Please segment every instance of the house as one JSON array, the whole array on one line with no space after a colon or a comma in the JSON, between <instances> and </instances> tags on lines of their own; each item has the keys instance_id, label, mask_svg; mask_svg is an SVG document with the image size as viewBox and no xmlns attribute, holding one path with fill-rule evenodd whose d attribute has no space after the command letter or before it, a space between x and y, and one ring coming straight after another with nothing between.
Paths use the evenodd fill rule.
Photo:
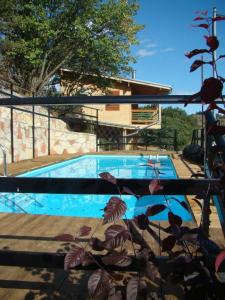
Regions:
<instances>
[{"instance_id":1,"label":"house","mask_svg":"<svg viewBox=\"0 0 225 300\"><path fill-rule=\"evenodd\" d=\"M135 141L135 136L138 131L145 128L157 129L161 129L161 109L160 105L145 105L141 104L94 104L90 106L93 108L98 109L98 125L99 123L98 135L100 148L105 149L108 147L101 147L101 146L113 145L119 149L128 148L124 146ZM110 77L111 86L103 90L97 88L93 88L93 84L86 84L82 91L93 91L88 94L95 95L113 95L117 96L144 95L166 95L172 92L171 86L137 80L134 77L133 79ZM77 84L73 84L73 72L66 69L61 69L61 93L64 95L69 95L73 94L77 87ZM88 108L83 110L88 116Z\"/></svg>"}]
</instances>

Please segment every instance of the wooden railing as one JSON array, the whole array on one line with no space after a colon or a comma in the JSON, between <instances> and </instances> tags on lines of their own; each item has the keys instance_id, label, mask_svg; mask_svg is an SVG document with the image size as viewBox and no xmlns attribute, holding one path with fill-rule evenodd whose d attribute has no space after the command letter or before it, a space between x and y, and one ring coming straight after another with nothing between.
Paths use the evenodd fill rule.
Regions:
<instances>
[{"instance_id":1,"label":"wooden railing","mask_svg":"<svg viewBox=\"0 0 225 300\"><path fill-rule=\"evenodd\" d=\"M148 124L153 122L151 121L155 121L155 120L158 115L159 111L158 109L132 109L131 114L132 112L132 119L131 117L132 124Z\"/></svg>"}]
</instances>

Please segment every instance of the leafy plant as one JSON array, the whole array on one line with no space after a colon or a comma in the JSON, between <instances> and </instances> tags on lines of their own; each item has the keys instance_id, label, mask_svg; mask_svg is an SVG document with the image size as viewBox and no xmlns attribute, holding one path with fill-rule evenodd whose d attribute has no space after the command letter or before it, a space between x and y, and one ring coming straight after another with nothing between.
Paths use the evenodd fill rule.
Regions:
<instances>
[{"instance_id":1,"label":"leafy plant","mask_svg":"<svg viewBox=\"0 0 225 300\"><path fill-rule=\"evenodd\" d=\"M31 1L1 0L0 51L1 58L0 65L1 71L7 79L23 88L39 93L52 79L55 75L59 75L61 67L75 71L75 80L81 90L84 85L92 79L93 85L101 86L104 81L104 76L110 76L122 74L130 71L129 63L135 60L130 54L130 45L137 43L136 33L144 27L135 23L134 17L138 9L137 0L123 1L109 0L105 1L97 0L79 0L73 1L65 0L45 1L47 0Z\"/></svg>"},{"instance_id":2,"label":"leafy plant","mask_svg":"<svg viewBox=\"0 0 225 300\"><path fill-rule=\"evenodd\" d=\"M190 228L185 225L181 217L173 212L170 204L174 201L189 213L188 204L172 196L164 196L165 202L161 204L149 205L144 213L138 215L132 220L127 220L126 215L127 206L123 200L124 195L133 195L139 202L140 196L136 191L125 186L120 186L116 178L108 172L104 172L98 175L109 184L116 186L118 192L118 196L111 197L103 210L104 241L91 235L88 243L83 247L76 244L76 238L66 233L55 238L73 242L72 246L65 258L65 269L83 266L95 265L96 269L88 279L88 288L90 297L94 299L166 299L166 285L180 286L183 299L224 299L224 285L218 275L225 258L225 252L220 250L208 237L208 229L209 223L205 223L205 217L210 215L210 208L198 200L202 199L205 204L209 196L208 191L201 191L194 199L202 212L202 217L199 224L196 228ZM201 90L198 94L204 103L209 103L209 109L218 109L215 103L216 97L221 96L223 80L219 77L206 79ZM160 179L160 163L154 160L147 160L142 166L150 168L154 175L149 184L149 194L153 195L158 192L163 193L164 187ZM160 253L167 253L167 260L162 260L156 257L151 249L151 245L146 245L144 238L144 233L150 234L153 239L159 243ZM218 41L209 35L206 39L209 49L195 49L188 54L189 58L201 53L212 53L218 46ZM150 219L162 212L167 213L169 227L164 227L159 223L157 227ZM196 26L208 30L210 23L221 19L207 18L206 12L202 12L194 21L207 21ZM220 171L221 191L224 192L225 172L224 164L212 164L212 172ZM79 237L89 235L96 230L86 227L80 228ZM99 260L94 254L97 250L104 254ZM214 131L213 127L208 129L208 133L218 133L218 128ZM194 174L193 177L204 176L204 174ZM127 272L127 266L131 268L132 272ZM118 269L125 272L114 272ZM202 64L195 61L196 66ZM191 71L195 68L192 64ZM217 62L212 62L213 66Z\"/></svg>"}]
</instances>

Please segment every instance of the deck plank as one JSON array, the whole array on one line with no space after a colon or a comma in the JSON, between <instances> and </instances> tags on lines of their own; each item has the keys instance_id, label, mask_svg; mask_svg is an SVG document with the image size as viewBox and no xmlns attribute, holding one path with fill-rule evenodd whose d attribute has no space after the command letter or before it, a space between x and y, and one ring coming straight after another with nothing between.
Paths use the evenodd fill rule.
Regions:
<instances>
[{"instance_id":1,"label":"deck plank","mask_svg":"<svg viewBox=\"0 0 225 300\"><path fill-rule=\"evenodd\" d=\"M68 233L76 236L80 227L84 225L90 226L94 229L97 228L94 236L104 239L104 230L110 225L100 226L102 220L91 218L83 218L19 214L0 213L0 249L8 249L15 250L49 252L65 251L65 243L53 240L54 237L63 233ZM86 271L71 271L67 273L62 270L55 270L36 268L30 268L8 267L0 266L0 299L14 300L31 299L87 299L87 279L90 273ZM17 174L29 169L33 169L44 165L74 157L74 155L65 156L45 157L15 164L9 166L10 174ZM201 172L201 167L187 162L178 154L171 154L177 173L180 178L188 178L194 173ZM225 247L221 229L215 206L211 205L212 213L211 217L210 234L213 240L221 247ZM162 254L158 244L152 236L145 232L144 239L156 255ZM188 198L195 219L198 225L201 211L194 201L190 198ZM153 231L158 235L158 222L155 222L155 226L152 226ZM125 246L131 254L132 252L132 245L128 242ZM168 235L162 229L160 233L162 239ZM87 240L85 237L84 241L78 240L80 244L86 246ZM168 152L148 153L143 154L168 154ZM162 227L168 226L168 222L161 222ZM195 221L187 225L196 226ZM140 154L140 152L134 152L131 154ZM91 236L92 232L87 238Z\"/></svg>"}]
</instances>

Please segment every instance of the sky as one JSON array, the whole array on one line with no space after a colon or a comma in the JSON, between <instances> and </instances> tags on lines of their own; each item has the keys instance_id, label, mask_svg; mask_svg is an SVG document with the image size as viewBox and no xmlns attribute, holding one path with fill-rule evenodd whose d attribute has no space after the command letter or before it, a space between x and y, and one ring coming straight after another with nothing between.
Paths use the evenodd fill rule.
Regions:
<instances>
[{"instance_id":1,"label":"sky","mask_svg":"<svg viewBox=\"0 0 225 300\"><path fill-rule=\"evenodd\" d=\"M191 64L197 59L201 59L200 55L193 57L190 59L186 58L184 54L194 49L207 48L204 36L208 34L207 29L192 27L205 21L197 22L192 20L197 16L196 11L208 11L208 16L212 16L213 7L216 7L218 14L225 15L225 0L139 0L140 8L135 18L137 23L146 27L136 35L140 44L132 47L132 53L136 58L138 62L132 66L136 71L136 79L168 85L172 86L173 90L172 94L180 95L187 94L192 94L199 91L201 87L201 70L199 69L191 73L189 72ZM217 21L216 28L217 37L220 43L217 53L217 57L225 53L225 21ZM217 66L221 76L225 77L225 59L221 59ZM201 105L188 105L186 112L191 113L201 110ZM206 65L203 70L204 78L212 77L212 70L210 66ZM204 60L210 60L210 56L204 55ZM181 104L180 108L184 108Z\"/></svg>"}]
</instances>

